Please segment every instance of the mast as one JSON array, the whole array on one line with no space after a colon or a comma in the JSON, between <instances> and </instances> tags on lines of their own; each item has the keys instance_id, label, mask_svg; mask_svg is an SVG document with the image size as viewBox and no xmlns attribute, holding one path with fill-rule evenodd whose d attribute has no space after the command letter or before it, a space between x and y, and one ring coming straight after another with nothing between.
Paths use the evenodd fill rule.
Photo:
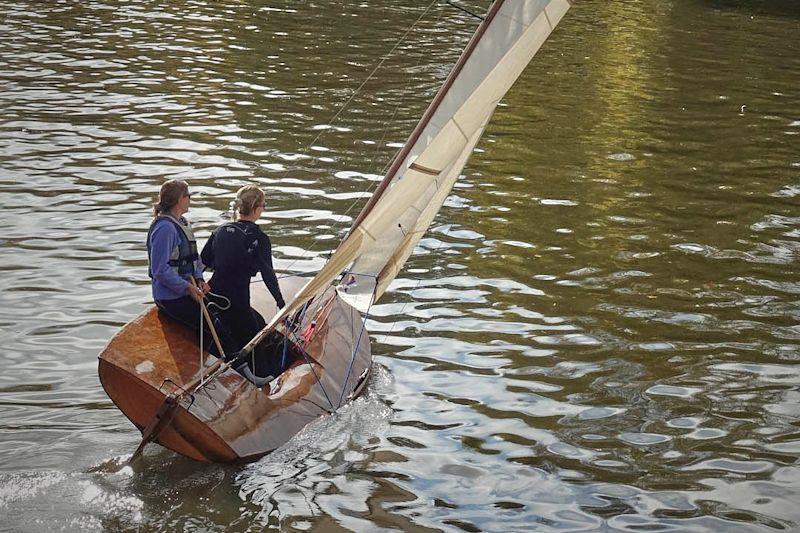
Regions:
<instances>
[{"instance_id":1,"label":"mast","mask_svg":"<svg viewBox=\"0 0 800 533\"><path fill-rule=\"evenodd\" d=\"M363 221L386 190L422 133L439 107L447 93L471 56L480 40L496 15L506 0L495 0L490 7L489 10L471 38L454 67L441 87L404 145L392 161L391 166L371 197L362 209L349 230L348 235Z\"/></svg>"},{"instance_id":2,"label":"mast","mask_svg":"<svg viewBox=\"0 0 800 533\"><path fill-rule=\"evenodd\" d=\"M339 297L363 312L379 298L398 273L442 205L479 140L496 107L570 7L572 0L495 0L450 73L402 149L395 158L381 183L353 223L348 234L323 267L244 349L249 350L280 322L322 292L347 269L349 281L339 288Z\"/></svg>"}]
</instances>

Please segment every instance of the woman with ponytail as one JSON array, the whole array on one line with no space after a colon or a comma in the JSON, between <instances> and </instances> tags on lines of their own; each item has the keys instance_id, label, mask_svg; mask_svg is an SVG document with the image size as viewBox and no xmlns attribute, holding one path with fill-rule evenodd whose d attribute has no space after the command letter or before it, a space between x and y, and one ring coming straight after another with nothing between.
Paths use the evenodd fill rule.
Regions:
<instances>
[{"instance_id":1,"label":"woman with ponytail","mask_svg":"<svg viewBox=\"0 0 800 533\"><path fill-rule=\"evenodd\" d=\"M148 231L147 246L149 265L149 274L152 279L152 293L156 304L165 313L195 329L199 329L199 303L210 288L202 278L202 268L198 256L196 243L191 226L182 215L188 211L191 196L186 182L179 180L167 180L161 187L158 200L153 207L154 219Z\"/></svg>"},{"instance_id":2,"label":"woman with ponytail","mask_svg":"<svg viewBox=\"0 0 800 533\"><path fill-rule=\"evenodd\" d=\"M285 305L273 267L270 238L256 224L265 207L265 195L256 185L248 185L239 189L232 205L232 221L222 224L213 232L202 251L201 258L204 265L214 271L209 283L214 293L227 297L231 303L230 307L222 313L222 318L233 336L238 350L248 342L265 324L263 317L250 306L250 278L260 271L264 283L280 309Z\"/></svg>"}]
</instances>

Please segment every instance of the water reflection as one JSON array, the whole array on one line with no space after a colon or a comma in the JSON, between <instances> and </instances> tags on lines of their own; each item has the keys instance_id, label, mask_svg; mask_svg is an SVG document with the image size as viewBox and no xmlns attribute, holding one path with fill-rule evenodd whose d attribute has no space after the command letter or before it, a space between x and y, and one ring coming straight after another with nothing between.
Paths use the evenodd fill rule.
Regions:
<instances>
[{"instance_id":1,"label":"water reflection","mask_svg":"<svg viewBox=\"0 0 800 533\"><path fill-rule=\"evenodd\" d=\"M369 395L332 418L320 420L280 451L246 467L201 466L155 447L148 449L144 468L116 470L139 436L109 401L96 380L96 354L116 329L142 310L150 299L142 243L152 198L164 176L187 179L197 193L190 214L202 238L208 235L239 185L256 181L269 192L268 225L279 269L311 271L321 268L476 26L475 19L437 3L345 110L342 106L428 5L407 1L381 4L194 2L164 5L143 1L75 4L6 2L0 24L0 197L2 201L0 342L5 369L0 379L0 514L11 529L279 529L588 530L602 529L717 530L791 529L797 526L798 469L798 283L792 267L800 249L800 161L797 150L800 55L793 2L578 2L502 105L460 182L402 274L368 319L377 365Z\"/></svg>"}]
</instances>

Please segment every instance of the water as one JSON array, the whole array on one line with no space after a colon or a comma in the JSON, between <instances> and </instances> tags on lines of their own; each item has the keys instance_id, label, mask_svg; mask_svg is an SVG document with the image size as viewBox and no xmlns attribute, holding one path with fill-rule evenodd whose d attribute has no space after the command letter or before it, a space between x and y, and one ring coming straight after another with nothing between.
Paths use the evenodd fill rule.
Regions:
<instances>
[{"instance_id":1,"label":"water","mask_svg":"<svg viewBox=\"0 0 800 533\"><path fill-rule=\"evenodd\" d=\"M164 177L187 179L194 193L190 216L204 238L241 184L258 183L267 191L270 205L262 222L272 238L278 268L313 271L335 246L452 65L478 21L461 12L428 2L108 2L5 2L0 9L0 197L2 291L0 297L0 530L378 530L515 531L548 530L762 531L798 528L800 487L800 285L797 266L800 249L800 9L791 0L579 1L504 101L443 211L369 321L376 370L367 395L335 416L313 424L280 451L246 467L200 465L152 445L138 469L117 469L140 435L106 397L96 377L96 355L118 328L149 305L144 242L151 201ZM370 73L421 15L423 19L370 79Z\"/></svg>"}]
</instances>

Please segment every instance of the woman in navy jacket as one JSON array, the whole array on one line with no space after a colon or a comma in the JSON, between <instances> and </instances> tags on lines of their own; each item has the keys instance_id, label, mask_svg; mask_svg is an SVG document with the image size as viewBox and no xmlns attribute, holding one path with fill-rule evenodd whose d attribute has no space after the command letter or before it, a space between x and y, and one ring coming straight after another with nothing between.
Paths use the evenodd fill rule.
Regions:
<instances>
[{"instance_id":1,"label":"woman in navy jacket","mask_svg":"<svg viewBox=\"0 0 800 533\"><path fill-rule=\"evenodd\" d=\"M230 308L222 312L221 318L228 327L239 350L266 324L264 318L250 306L250 278L260 271L264 283L280 309L285 305L272 264L270 239L255 222L261 215L264 209L265 195L256 185L249 185L239 189L233 207L233 221L222 224L213 232L202 251L201 257L203 264L214 271L209 283L213 292L229 299L231 303Z\"/></svg>"}]
</instances>

